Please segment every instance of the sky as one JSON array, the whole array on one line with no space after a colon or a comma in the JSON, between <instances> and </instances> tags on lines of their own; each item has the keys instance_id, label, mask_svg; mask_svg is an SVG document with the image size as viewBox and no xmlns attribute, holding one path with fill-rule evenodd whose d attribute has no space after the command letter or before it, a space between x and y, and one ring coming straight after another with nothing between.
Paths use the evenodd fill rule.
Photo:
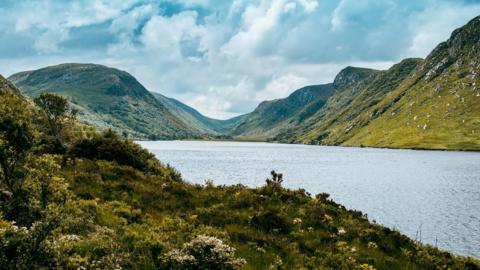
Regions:
<instances>
[{"instance_id":1,"label":"sky","mask_svg":"<svg viewBox=\"0 0 480 270\"><path fill-rule=\"evenodd\" d=\"M440 42L448 39L452 31L480 14L480 0L241 0L81 0L77 1L45 0L0 0L0 74L7 76L17 72L68 62L101 64L127 71L148 89L177 99L195 108L207 116L224 119L252 111L260 101L286 97L301 86L331 82L340 70L348 65L385 69L406 57L425 57Z\"/></svg>"}]
</instances>

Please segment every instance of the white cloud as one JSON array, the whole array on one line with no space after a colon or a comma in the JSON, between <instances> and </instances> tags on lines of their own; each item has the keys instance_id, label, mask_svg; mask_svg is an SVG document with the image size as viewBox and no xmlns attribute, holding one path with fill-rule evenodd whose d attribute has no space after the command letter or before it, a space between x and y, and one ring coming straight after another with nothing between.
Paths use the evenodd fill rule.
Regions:
<instances>
[{"instance_id":1,"label":"white cloud","mask_svg":"<svg viewBox=\"0 0 480 270\"><path fill-rule=\"evenodd\" d=\"M299 0L300 3L303 7L307 13L309 13L313 12L317 9L319 2L318 4L318 0Z\"/></svg>"},{"instance_id":2,"label":"white cloud","mask_svg":"<svg viewBox=\"0 0 480 270\"><path fill-rule=\"evenodd\" d=\"M63 41L67 40L69 36L69 33L67 29L60 28L54 30L50 29L44 32L40 35L38 37L35 41L33 45L33 48L42 53L54 53L59 51L59 49L58 44Z\"/></svg>"},{"instance_id":3,"label":"white cloud","mask_svg":"<svg viewBox=\"0 0 480 270\"><path fill-rule=\"evenodd\" d=\"M242 23L242 29L229 40L229 42L224 45L221 50L228 56L239 57L245 57L252 56L254 50L263 40L268 31L272 30L276 25L285 8L285 1L281 0L273 0L271 1L264 1L258 6L251 5L247 7L242 15L243 22Z\"/></svg>"},{"instance_id":4,"label":"white cloud","mask_svg":"<svg viewBox=\"0 0 480 270\"><path fill-rule=\"evenodd\" d=\"M292 74L287 74L277 78L274 78L266 85L264 89L256 93L255 100L259 102L266 100L270 100L274 99L283 98L289 95L292 91L292 90L300 88L309 84L313 82L305 78Z\"/></svg>"},{"instance_id":5,"label":"white cloud","mask_svg":"<svg viewBox=\"0 0 480 270\"><path fill-rule=\"evenodd\" d=\"M466 23L465 18L472 18L480 14L480 3L479 5L466 7L461 5L436 5L412 16L409 26L414 33L411 44L406 54L412 56L425 56L439 43L448 39L453 29L460 27Z\"/></svg>"},{"instance_id":6,"label":"white cloud","mask_svg":"<svg viewBox=\"0 0 480 270\"><path fill-rule=\"evenodd\" d=\"M30 1L22 2L10 16L14 23L14 28L16 32L30 35L35 39L33 47L41 53L54 53L60 51L59 44L69 39L70 30L75 27L80 27L100 23L114 18L120 15L121 11L136 2L129 0L125 1L117 0L108 1L104 0L98 0L96 1L71 1L66 4L58 2L48 1Z\"/></svg>"}]
</instances>

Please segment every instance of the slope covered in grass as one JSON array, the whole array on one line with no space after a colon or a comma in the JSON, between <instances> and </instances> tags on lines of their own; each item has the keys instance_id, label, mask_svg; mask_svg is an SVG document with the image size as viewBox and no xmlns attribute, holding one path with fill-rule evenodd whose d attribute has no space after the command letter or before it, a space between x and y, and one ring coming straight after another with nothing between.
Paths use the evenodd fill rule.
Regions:
<instances>
[{"instance_id":1,"label":"slope covered in grass","mask_svg":"<svg viewBox=\"0 0 480 270\"><path fill-rule=\"evenodd\" d=\"M253 139L266 138L302 121L323 106L326 100L333 93L333 88L330 83L325 85L314 85L305 87L297 90L288 97L284 99L280 99L269 101L264 101L252 112L243 116L227 133L242 138Z\"/></svg>"},{"instance_id":2,"label":"slope covered in grass","mask_svg":"<svg viewBox=\"0 0 480 270\"><path fill-rule=\"evenodd\" d=\"M390 94L379 104L367 112L374 114L373 121L367 126L358 131L346 144L353 145L361 144L375 146L419 148L480 150L480 46L480 17L477 17L461 28L456 30L448 41L440 44L412 73L397 89Z\"/></svg>"},{"instance_id":3,"label":"slope covered in grass","mask_svg":"<svg viewBox=\"0 0 480 270\"><path fill-rule=\"evenodd\" d=\"M406 59L388 70L380 72L349 88L358 90L347 94L347 99L340 93L331 96L325 107L301 124L280 134L272 139L281 141L333 145L441 149L480 150L480 91L479 86L480 60L480 16L454 32L449 40L438 45L425 60L415 59ZM349 100L338 105L336 100Z\"/></svg>"}]
</instances>

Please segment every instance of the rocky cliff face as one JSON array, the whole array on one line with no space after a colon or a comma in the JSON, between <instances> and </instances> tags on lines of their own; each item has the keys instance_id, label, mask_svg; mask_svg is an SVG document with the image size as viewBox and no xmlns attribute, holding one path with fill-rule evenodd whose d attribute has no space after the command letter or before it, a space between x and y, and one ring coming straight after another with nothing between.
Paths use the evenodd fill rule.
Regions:
<instances>
[{"instance_id":1,"label":"rocky cliff face","mask_svg":"<svg viewBox=\"0 0 480 270\"><path fill-rule=\"evenodd\" d=\"M376 70L364 68L354 67L349 66L340 71L335 78L333 83L333 87L337 89L347 88L350 87L355 86L363 80L367 78L373 74L377 72Z\"/></svg>"}]
</instances>

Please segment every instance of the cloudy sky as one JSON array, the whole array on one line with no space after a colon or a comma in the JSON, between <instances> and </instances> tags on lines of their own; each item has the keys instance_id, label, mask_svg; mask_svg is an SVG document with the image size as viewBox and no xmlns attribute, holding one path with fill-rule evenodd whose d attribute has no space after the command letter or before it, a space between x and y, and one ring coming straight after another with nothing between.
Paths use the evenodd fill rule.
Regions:
<instances>
[{"instance_id":1,"label":"cloudy sky","mask_svg":"<svg viewBox=\"0 0 480 270\"><path fill-rule=\"evenodd\" d=\"M480 13L480 0L232 0L149 0L118 0L50 1L34 0L28 1L0 0L0 73L7 77L16 72L67 62L98 63L125 70L133 75L148 89L179 99L211 117L226 118L250 111L262 100L284 97L303 85L330 82L338 71L348 65L362 66L383 69L406 57L424 57L440 42L448 38L452 31Z\"/></svg>"}]
</instances>

